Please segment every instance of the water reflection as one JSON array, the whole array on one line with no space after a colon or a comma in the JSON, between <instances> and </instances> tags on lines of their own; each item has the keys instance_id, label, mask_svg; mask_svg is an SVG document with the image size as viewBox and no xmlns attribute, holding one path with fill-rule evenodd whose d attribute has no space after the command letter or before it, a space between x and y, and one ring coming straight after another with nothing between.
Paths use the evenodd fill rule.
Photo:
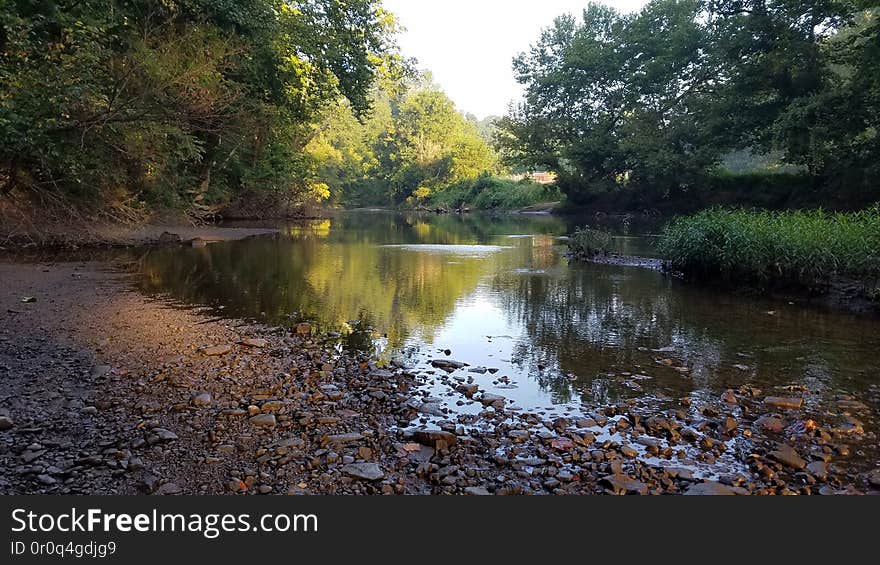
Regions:
<instances>
[{"instance_id":1,"label":"water reflection","mask_svg":"<svg viewBox=\"0 0 880 565\"><path fill-rule=\"evenodd\" d=\"M639 395L674 396L700 391L715 392L747 382L770 388L799 382L818 394L853 393L876 406L878 323L874 319L686 286L653 271L630 267L567 264L563 236L583 221L546 217L507 217L408 215L381 212L344 214L319 222L283 226L279 236L189 248L169 248L146 251L137 259L144 291L169 295L184 302L222 306L230 316L255 318L277 325L308 319L324 330L345 332L350 347L366 348L379 337L387 357L397 355L420 368L449 348L455 359L500 370L495 374L469 374L480 384L528 407L589 400L608 402ZM631 223L618 228L617 248L631 254L650 255L652 239L638 235L656 233L656 225Z\"/></svg>"}]
</instances>

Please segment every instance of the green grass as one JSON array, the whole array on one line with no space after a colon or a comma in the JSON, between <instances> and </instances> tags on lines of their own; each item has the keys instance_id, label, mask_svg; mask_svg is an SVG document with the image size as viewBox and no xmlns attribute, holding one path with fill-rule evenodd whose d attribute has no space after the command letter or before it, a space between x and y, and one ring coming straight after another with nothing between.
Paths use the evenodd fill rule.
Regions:
<instances>
[{"instance_id":1,"label":"green grass","mask_svg":"<svg viewBox=\"0 0 880 565\"><path fill-rule=\"evenodd\" d=\"M562 194L554 185L543 185L528 180L516 181L489 176L483 176L476 179L464 180L444 188L430 195L425 205L429 207L442 207L450 210L465 207L481 210L512 210L549 202L555 202L565 199Z\"/></svg>"},{"instance_id":2,"label":"green grass","mask_svg":"<svg viewBox=\"0 0 880 565\"><path fill-rule=\"evenodd\" d=\"M797 284L816 289L824 287L837 278L859 279L875 292L880 271L880 205L853 213L829 213L821 210L780 212L711 208L692 216L678 218L665 227L658 243L660 253L669 262L669 266L690 278L718 279L738 283L770 283Z\"/></svg>"},{"instance_id":3,"label":"green grass","mask_svg":"<svg viewBox=\"0 0 880 565\"><path fill-rule=\"evenodd\" d=\"M588 227L587 225L582 227L578 227L570 237L568 245L570 251L576 258L591 258L601 254L606 254L610 252L613 244L613 237L609 232Z\"/></svg>"}]
</instances>

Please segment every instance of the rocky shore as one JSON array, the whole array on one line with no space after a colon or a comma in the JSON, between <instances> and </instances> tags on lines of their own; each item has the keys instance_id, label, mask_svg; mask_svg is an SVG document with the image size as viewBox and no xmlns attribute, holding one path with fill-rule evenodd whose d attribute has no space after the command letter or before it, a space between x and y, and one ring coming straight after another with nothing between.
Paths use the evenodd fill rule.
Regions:
<instances>
[{"instance_id":1,"label":"rocky shore","mask_svg":"<svg viewBox=\"0 0 880 565\"><path fill-rule=\"evenodd\" d=\"M3 289L0 310L0 493L9 494L574 494L848 494L880 492L880 472L876 469L877 445L872 409L859 399L844 396L817 407L800 388L765 391L747 385L712 399L706 395L608 406L584 406L565 418L513 409L504 397L481 389L465 360L456 360L452 351L438 359L430 376L401 366L378 367L371 358L342 352L336 334L318 334L307 322L284 330L210 317L207 313L151 299L136 292L128 278L100 263L16 264L0 264ZM450 394L480 410L457 413L428 395L424 385L427 378L442 381ZM657 360L674 367L674 359Z\"/></svg>"}]
</instances>

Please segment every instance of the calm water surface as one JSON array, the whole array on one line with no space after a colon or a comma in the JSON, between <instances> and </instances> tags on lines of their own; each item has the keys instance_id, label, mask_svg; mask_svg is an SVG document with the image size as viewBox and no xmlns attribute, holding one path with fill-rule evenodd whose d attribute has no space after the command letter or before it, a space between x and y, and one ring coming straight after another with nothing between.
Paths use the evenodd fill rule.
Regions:
<instances>
[{"instance_id":1,"label":"calm water surface","mask_svg":"<svg viewBox=\"0 0 880 565\"><path fill-rule=\"evenodd\" d=\"M428 364L431 359L452 359L499 370L493 374L455 372L508 399L520 408L561 412L586 403L608 403L630 398L657 399L712 395L750 382L766 391L806 390L808 402L816 404L847 393L868 404L875 417L880 393L880 321L874 317L853 315L810 306L698 288L644 268L568 263L564 236L578 222L547 216L504 217L412 215L375 211L342 213L328 220L283 226L281 235L191 248L152 249L138 258L142 289L188 303L211 306L228 315L284 325L307 319L323 330L349 334L348 345L375 347L382 360L402 363L425 376L428 391L452 407L462 395L451 395ZM650 256L656 225L614 225L620 252ZM476 411L480 404L455 406L458 411ZM373 328L366 339L362 328Z\"/></svg>"}]
</instances>

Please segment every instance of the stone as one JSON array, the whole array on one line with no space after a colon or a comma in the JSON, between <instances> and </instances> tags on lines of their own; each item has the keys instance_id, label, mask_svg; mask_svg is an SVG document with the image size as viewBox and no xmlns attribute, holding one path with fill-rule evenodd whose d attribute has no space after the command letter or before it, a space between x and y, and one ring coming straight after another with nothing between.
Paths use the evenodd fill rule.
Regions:
<instances>
[{"instance_id":1,"label":"stone","mask_svg":"<svg viewBox=\"0 0 880 565\"><path fill-rule=\"evenodd\" d=\"M714 496L719 495L733 495L737 494L730 488L718 482L712 481L705 481L707 482L697 483L691 486L685 491L684 495L710 495Z\"/></svg>"},{"instance_id":2,"label":"stone","mask_svg":"<svg viewBox=\"0 0 880 565\"><path fill-rule=\"evenodd\" d=\"M827 463L823 461L814 461L806 465L806 470L816 478L823 481L827 480L829 472Z\"/></svg>"},{"instance_id":3,"label":"stone","mask_svg":"<svg viewBox=\"0 0 880 565\"><path fill-rule=\"evenodd\" d=\"M762 430L776 433L781 431L786 427L785 421L777 417L765 415L757 419L755 423Z\"/></svg>"},{"instance_id":4,"label":"stone","mask_svg":"<svg viewBox=\"0 0 880 565\"><path fill-rule=\"evenodd\" d=\"M284 401L276 400L271 400L263 403L260 407L260 411L265 414L266 413L274 413L280 411L285 405Z\"/></svg>"},{"instance_id":5,"label":"stone","mask_svg":"<svg viewBox=\"0 0 880 565\"><path fill-rule=\"evenodd\" d=\"M342 467L342 472L350 476L360 479L373 481L378 480L384 477L384 473L377 463L352 463Z\"/></svg>"},{"instance_id":6,"label":"stone","mask_svg":"<svg viewBox=\"0 0 880 565\"><path fill-rule=\"evenodd\" d=\"M789 467L799 470L806 468L806 461L802 459L794 448L786 444L778 443L777 448L769 454L769 457Z\"/></svg>"},{"instance_id":7,"label":"stone","mask_svg":"<svg viewBox=\"0 0 880 565\"><path fill-rule=\"evenodd\" d=\"M262 348L268 346L268 340L261 338L248 338L241 341L240 344L250 347L257 348Z\"/></svg>"},{"instance_id":8,"label":"stone","mask_svg":"<svg viewBox=\"0 0 880 565\"><path fill-rule=\"evenodd\" d=\"M718 428L722 433L729 435L737 428L738 424L737 420L731 416L727 416L720 421Z\"/></svg>"},{"instance_id":9,"label":"stone","mask_svg":"<svg viewBox=\"0 0 880 565\"><path fill-rule=\"evenodd\" d=\"M735 392L731 389L727 389L721 396L721 401L730 404L737 404L737 400Z\"/></svg>"},{"instance_id":10,"label":"stone","mask_svg":"<svg viewBox=\"0 0 880 565\"><path fill-rule=\"evenodd\" d=\"M436 416L441 417L445 415L442 405L443 404L430 402L431 403L424 403L418 408L418 412L424 414Z\"/></svg>"},{"instance_id":11,"label":"stone","mask_svg":"<svg viewBox=\"0 0 880 565\"><path fill-rule=\"evenodd\" d=\"M624 474L616 473L602 477L602 483L609 487L615 494L635 494L644 495L648 494L648 487L643 483Z\"/></svg>"},{"instance_id":12,"label":"stone","mask_svg":"<svg viewBox=\"0 0 880 565\"><path fill-rule=\"evenodd\" d=\"M412 435L416 441L424 445L435 446L438 442L442 442L447 446L451 446L457 444L457 436L450 432L435 430L415 430Z\"/></svg>"},{"instance_id":13,"label":"stone","mask_svg":"<svg viewBox=\"0 0 880 565\"><path fill-rule=\"evenodd\" d=\"M472 397L476 393L478 389L478 385L474 384L461 384L456 387L456 391L461 393L468 397Z\"/></svg>"},{"instance_id":14,"label":"stone","mask_svg":"<svg viewBox=\"0 0 880 565\"><path fill-rule=\"evenodd\" d=\"M232 346L227 344L222 344L204 348L203 353L208 356L220 356L224 355L228 353L232 350Z\"/></svg>"},{"instance_id":15,"label":"stone","mask_svg":"<svg viewBox=\"0 0 880 565\"><path fill-rule=\"evenodd\" d=\"M505 397L500 395L489 393L485 393L480 397L480 402L485 406L492 406L496 408L503 408L504 406Z\"/></svg>"},{"instance_id":16,"label":"stone","mask_svg":"<svg viewBox=\"0 0 880 565\"><path fill-rule=\"evenodd\" d=\"M151 431L162 441L174 441L178 439L178 436L173 432L169 430L162 428L155 428Z\"/></svg>"},{"instance_id":17,"label":"stone","mask_svg":"<svg viewBox=\"0 0 880 565\"><path fill-rule=\"evenodd\" d=\"M306 336L310 335L312 332L312 327L309 323L303 322L296 325L295 330L297 335Z\"/></svg>"},{"instance_id":18,"label":"stone","mask_svg":"<svg viewBox=\"0 0 880 565\"><path fill-rule=\"evenodd\" d=\"M212 402L212 395L206 392L202 392L197 394L192 397L191 402L194 406L200 407L204 407L209 406Z\"/></svg>"},{"instance_id":19,"label":"stone","mask_svg":"<svg viewBox=\"0 0 880 565\"><path fill-rule=\"evenodd\" d=\"M785 397L769 396L764 398L764 403L770 406L792 409L800 409L803 405L803 398L791 397Z\"/></svg>"},{"instance_id":20,"label":"stone","mask_svg":"<svg viewBox=\"0 0 880 565\"><path fill-rule=\"evenodd\" d=\"M475 496L481 496L492 495L486 488L478 486L465 487L464 492L465 494Z\"/></svg>"},{"instance_id":21,"label":"stone","mask_svg":"<svg viewBox=\"0 0 880 565\"><path fill-rule=\"evenodd\" d=\"M363 439L363 435L356 432L350 432L352 433L347 433L324 436L321 440L321 445L342 445Z\"/></svg>"},{"instance_id":22,"label":"stone","mask_svg":"<svg viewBox=\"0 0 880 565\"><path fill-rule=\"evenodd\" d=\"M162 485L156 490L155 494L160 495L174 495L179 494L183 491L177 484L168 482Z\"/></svg>"},{"instance_id":23,"label":"stone","mask_svg":"<svg viewBox=\"0 0 880 565\"><path fill-rule=\"evenodd\" d=\"M42 474L37 476L37 480L40 484L44 485L49 486L56 484L57 480L51 476L47 474Z\"/></svg>"},{"instance_id":24,"label":"stone","mask_svg":"<svg viewBox=\"0 0 880 565\"><path fill-rule=\"evenodd\" d=\"M271 414L260 414L250 417L249 421L252 425L261 427L274 428L277 424L275 415Z\"/></svg>"},{"instance_id":25,"label":"stone","mask_svg":"<svg viewBox=\"0 0 880 565\"><path fill-rule=\"evenodd\" d=\"M530 436L530 432L527 430L512 430L508 432L508 437L515 441L513 442L520 443L526 441Z\"/></svg>"},{"instance_id":26,"label":"stone","mask_svg":"<svg viewBox=\"0 0 880 565\"><path fill-rule=\"evenodd\" d=\"M458 369L468 366L468 364L462 362L451 360L444 360L436 359L429 362L434 367L439 368L443 370L448 372L452 372Z\"/></svg>"},{"instance_id":27,"label":"stone","mask_svg":"<svg viewBox=\"0 0 880 565\"><path fill-rule=\"evenodd\" d=\"M0 431L8 430L14 427L14 423L12 419L8 416L0 416Z\"/></svg>"},{"instance_id":28,"label":"stone","mask_svg":"<svg viewBox=\"0 0 880 565\"><path fill-rule=\"evenodd\" d=\"M635 458L638 454L637 450L628 445L622 445L619 449L621 454L628 458Z\"/></svg>"}]
</instances>

